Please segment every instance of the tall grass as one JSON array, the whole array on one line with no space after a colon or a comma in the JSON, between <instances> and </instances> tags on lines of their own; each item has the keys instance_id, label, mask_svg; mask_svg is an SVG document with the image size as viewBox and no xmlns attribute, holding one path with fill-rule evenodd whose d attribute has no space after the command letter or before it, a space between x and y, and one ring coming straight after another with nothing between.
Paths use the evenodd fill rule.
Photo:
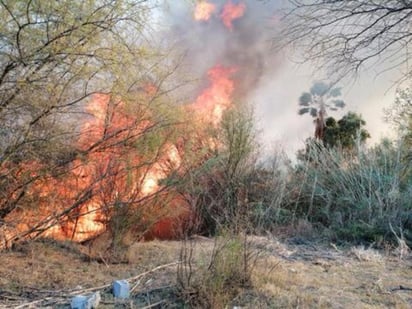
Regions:
<instances>
[{"instance_id":1,"label":"tall grass","mask_svg":"<svg viewBox=\"0 0 412 309\"><path fill-rule=\"evenodd\" d=\"M251 287L251 280L252 270L258 256L251 248L247 240L246 235L234 234L230 231L222 231L220 236L215 237L214 247L211 253L203 256L201 260L196 263L195 256L195 248L192 242L184 242L180 254L180 263L177 270L177 278L178 292L188 306L192 308L223 308L232 307L236 304L231 304L234 300L243 290Z\"/></svg>"},{"instance_id":2,"label":"tall grass","mask_svg":"<svg viewBox=\"0 0 412 309\"><path fill-rule=\"evenodd\" d=\"M255 132L253 126L253 119L247 114L241 111L234 110L226 113L220 128L216 129L215 136L213 143L219 146L209 150L205 160L197 166L187 169L187 173L176 183L182 193L192 206L197 218L197 232L207 235L213 235L222 228L235 230L239 232L244 230L244 224L249 211L249 179L255 168L257 145L255 141Z\"/></svg>"},{"instance_id":3,"label":"tall grass","mask_svg":"<svg viewBox=\"0 0 412 309\"><path fill-rule=\"evenodd\" d=\"M235 233L263 233L275 231L280 225L288 225L288 231L294 231L289 227L310 226L328 231L327 235L355 242L373 242L394 237L390 224L400 233L412 241L412 173L411 160L405 159L410 151L410 144L385 140L373 148L367 148L358 141L350 150L337 147L326 147L321 143L314 141L307 143L305 151L301 152L296 165L292 166L279 151L270 163L263 166L257 163L256 137L250 114L237 110L227 113L221 126L217 131L215 144L220 146L209 151L204 161L188 171L177 183L180 192L189 200L197 219L197 227L192 231L206 235L215 235L220 229L228 229Z\"/></svg>"},{"instance_id":4,"label":"tall grass","mask_svg":"<svg viewBox=\"0 0 412 309\"><path fill-rule=\"evenodd\" d=\"M409 216L412 209L412 183L411 179L403 177L408 168L408 162L402 159L402 146L385 141L373 148L365 149L358 147L354 151L347 152L337 148L327 148L316 142L309 144L303 161L297 166L290 185L295 192L292 208L295 217L303 217L312 222L319 223L336 231L338 236L354 240L361 240L374 241L390 234L389 223L408 230L412 228Z\"/></svg>"}]
</instances>

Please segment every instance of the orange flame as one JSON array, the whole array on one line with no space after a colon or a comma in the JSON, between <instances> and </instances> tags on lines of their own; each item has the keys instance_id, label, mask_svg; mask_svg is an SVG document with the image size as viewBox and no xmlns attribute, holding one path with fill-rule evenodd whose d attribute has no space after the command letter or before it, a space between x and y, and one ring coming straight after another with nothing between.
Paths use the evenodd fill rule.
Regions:
<instances>
[{"instance_id":1,"label":"orange flame","mask_svg":"<svg viewBox=\"0 0 412 309\"><path fill-rule=\"evenodd\" d=\"M211 84L197 98L195 102L191 107L195 110L201 119L209 121L215 126L221 122L224 111L232 106L232 97L234 89L234 81L230 79L231 75L236 72L236 69L232 67L224 67L220 65L216 65L208 71L208 78Z\"/></svg>"},{"instance_id":2,"label":"orange flame","mask_svg":"<svg viewBox=\"0 0 412 309\"><path fill-rule=\"evenodd\" d=\"M117 201L127 201L131 205L145 197L152 195L162 188L159 182L167 176L169 171L178 169L181 163L181 156L176 146L170 143L163 145L157 155L156 161L151 164L141 164L143 154L134 144L148 127L153 124L149 121L151 115L143 115L142 119L136 119L132 113L127 113L125 104L106 95L101 94L93 96L86 108L90 115L89 119L83 124L82 133L78 142L78 148L83 152L82 159L75 159L69 164L65 175L57 178L51 176L43 177L33 183L26 195L37 199L38 207L12 213L6 218L9 227L14 226L8 230L0 231L6 240L25 233L41 222L45 223L38 228L45 230L43 236L62 240L69 239L76 241L84 241L103 232L110 217L110 209L114 207ZM29 171L32 177L36 177L36 171L41 170L42 164L35 162L20 164L22 173ZM77 203L81 192L91 192L77 207L60 218L59 213L65 213L66 208ZM150 86L146 91L147 95L152 95L153 90ZM182 213L183 205L181 209L172 211ZM132 146L125 144L130 139ZM167 235L164 230L162 235ZM172 230L169 235L174 235Z\"/></svg>"},{"instance_id":3,"label":"orange flame","mask_svg":"<svg viewBox=\"0 0 412 309\"><path fill-rule=\"evenodd\" d=\"M107 95L93 95L86 108L90 115L81 128L81 136L76 144L82 155L70 162L63 176L47 175L36 180L25 195L31 197L39 206L12 213L5 220L8 227L15 226L8 230L3 227L0 234L4 235L5 241L28 231L41 222L45 223L38 228L45 230L43 236L64 240L84 241L100 234L105 231L114 207L123 201L136 206L142 198L151 197L154 193L161 192L167 197L168 210L154 205L153 215L161 217L148 233L148 237L158 237L167 238L176 237L179 226L183 228L184 221L190 219L191 213L186 201L170 191L163 191L164 187L161 182L172 171L180 171L183 158L179 146L171 143L165 143L156 155L156 161L150 164L144 163L144 153L136 146L136 142L152 124L151 115L146 112L138 119L129 111L125 103ZM216 125L221 121L224 111L231 107L234 88L234 82L231 77L236 72L236 68L217 65L208 71L209 85L188 108L193 110L200 119ZM27 162L21 164L18 173L29 173L35 178L41 169L48 170L40 162ZM216 141L206 138L198 143L206 142L216 148ZM145 92L147 96L152 96L156 88L148 87ZM65 212L70 205L75 205L81 201L72 211ZM189 137L197 139L196 135Z\"/></svg>"},{"instance_id":4,"label":"orange flame","mask_svg":"<svg viewBox=\"0 0 412 309\"><path fill-rule=\"evenodd\" d=\"M198 21L206 21L210 19L211 15L215 12L216 8L217 7L213 4L206 1L202 1L197 3L195 8L194 15L194 19Z\"/></svg>"},{"instance_id":5,"label":"orange flame","mask_svg":"<svg viewBox=\"0 0 412 309\"><path fill-rule=\"evenodd\" d=\"M233 26L232 22L236 19L241 18L244 14L246 9L246 5L244 3L234 4L230 0L226 3L220 16L224 25L230 30L233 30Z\"/></svg>"}]
</instances>

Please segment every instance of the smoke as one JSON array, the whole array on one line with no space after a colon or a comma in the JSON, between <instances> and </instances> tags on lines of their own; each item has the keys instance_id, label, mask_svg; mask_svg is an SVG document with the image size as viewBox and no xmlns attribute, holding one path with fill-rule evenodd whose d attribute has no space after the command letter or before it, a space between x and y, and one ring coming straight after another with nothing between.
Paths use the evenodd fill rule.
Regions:
<instances>
[{"instance_id":1,"label":"smoke","mask_svg":"<svg viewBox=\"0 0 412 309\"><path fill-rule=\"evenodd\" d=\"M251 92L259 86L265 79L273 75L277 70L280 64L279 58L270 49L270 43L273 35L276 12L276 3L270 3L253 0L240 1L230 0L211 0L199 2L197 4L181 3L168 7L164 17L170 26L167 35L178 40L177 45L185 54L185 66L188 72L195 76L206 76L207 70L216 65L237 68L234 77L236 85L235 100L247 100ZM195 90L192 95L197 95ZM199 85L200 89L205 85Z\"/></svg>"},{"instance_id":2,"label":"smoke","mask_svg":"<svg viewBox=\"0 0 412 309\"><path fill-rule=\"evenodd\" d=\"M286 51L283 55L275 54L270 48L280 26L278 11L283 1L235 0L199 0L194 3L190 1L175 1L167 7L162 16L161 24L166 25L163 40L173 40L175 46L185 53L184 63L179 69L185 77L199 78L200 83L191 84L181 92L186 94L185 102L192 104L208 83L207 72L211 67L218 65L237 68L233 76L235 84L234 97L235 102L251 104L255 110L257 127L262 132L261 141L270 153L272 143L281 144L292 157L297 150L303 148L305 138L313 136L314 128L311 119L298 115L298 100L302 93L309 90L313 81L324 78L323 72L314 72L310 62L303 65L294 63L285 57L291 51ZM343 93L347 106L345 111L351 110L361 112L365 118L368 129L375 141L387 130L380 118L382 107L390 101L392 96L382 93L390 87L385 79L377 81L369 77L363 77L357 84L364 82L377 84L375 93L370 86L358 86L349 88L344 84ZM244 6L244 11L234 16L227 13L223 14L228 3L238 7ZM209 5L204 4L204 11L197 13L202 17L195 20L196 3L209 3ZM222 17L231 15L230 23Z\"/></svg>"}]
</instances>

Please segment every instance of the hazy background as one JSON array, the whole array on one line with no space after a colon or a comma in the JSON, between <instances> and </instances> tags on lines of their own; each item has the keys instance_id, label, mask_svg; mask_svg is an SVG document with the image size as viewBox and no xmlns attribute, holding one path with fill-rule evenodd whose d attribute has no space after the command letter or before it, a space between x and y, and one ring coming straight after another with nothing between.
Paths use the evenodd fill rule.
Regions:
<instances>
[{"instance_id":1,"label":"hazy background","mask_svg":"<svg viewBox=\"0 0 412 309\"><path fill-rule=\"evenodd\" d=\"M280 25L279 10L287 1L262 1L256 0L232 1L233 4L245 3L246 7L244 16L234 21L232 30L225 27L221 21L220 14L226 1L207 1L216 5L216 11L208 21L195 21L193 16L195 1L165 1L165 9L158 17L163 38L178 46L186 54L181 74L195 78L204 76L204 80L190 85L186 90L187 96L185 100L190 103L207 84L206 71L216 64L235 66L238 70L234 77L237 86L234 100L247 102L254 107L257 126L261 133L260 138L265 148L266 153L270 153L274 147L281 145L289 155L294 155L298 149L303 148L305 139L313 135L314 129L312 118L307 115L299 116L297 112L298 108L298 98L303 91L308 91L313 81L323 79L322 72L314 72L310 64L299 65L294 61L299 60L296 52L292 50L284 50L282 54L275 53L272 47L274 43L273 39ZM364 72L355 80L348 80L340 84L346 106L343 111L328 114L337 118L349 111L360 113L367 123L366 127L372 137L367 143L372 144L390 134L390 126L383 121L383 108L392 105L395 89L392 84L398 76L396 71L378 75L379 67Z\"/></svg>"}]
</instances>

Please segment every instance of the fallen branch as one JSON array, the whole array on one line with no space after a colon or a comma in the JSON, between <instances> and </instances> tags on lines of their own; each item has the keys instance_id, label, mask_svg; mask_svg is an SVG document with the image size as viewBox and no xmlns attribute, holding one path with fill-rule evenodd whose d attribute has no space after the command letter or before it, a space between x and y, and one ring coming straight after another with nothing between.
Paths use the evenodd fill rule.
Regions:
<instances>
[{"instance_id":1,"label":"fallen branch","mask_svg":"<svg viewBox=\"0 0 412 309\"><path fill-rule=\"evenodd\" d=\"M15 309L19 309L27 307L31 307L36 304L41 303L45 301L51 300L55 300L56 301L52 303L57 303L57 302L62 300L60 299L56 299L56 297L48 297L41 299L30 302L24 303L18 306L14 307Z\"/></svg>"},{"instance_id":2,"label":"fallen branch","mask_svg":"<svg viewBox=\"0 0 412 309\"><path fill-rule=\"evenodd\" d=\"M101 286L95 287L84 289L75 290L69 293L70 297L71 296L82 294L89 292L92 292L102 290L111 287L112 284L110 283L111 284L106 284Z\"/></svg>"},{"instance_id":3,"label":"fallen branch","mask_svg":"<svg viewBox=\"0 0 412 309\"><path fill-rule=\"evenodd\" d=\"M112 283L103 285L84 289L79 289L71 291L65 294L63 293L59 295L52 296L39 299L21 304L15 307L16 309L20 309L32 306L47 301L53 301L54 304L66 299L74 296L106 289L111 287ZM132 277L124 279L130 283L135 281L149 274L161 269L180 264L182 262L174 262L172 263L166 264L158 266L150 270ZM131 292L135 290L140 283L140 280L132 287ZM144 308L151 308L149 305L149 307ZM162 302L160 302L156 304L159 304Z\"/></svg>"},{"instance_id":4,"label":"fallen branch","mask_svg":"<svg viewBox=\"0 0 412 309\"><path fill-rule=\"evenodd\" d=\"M140 274L134 277L125 280L129 281L133 281L137 280L142 277L153 272L157 271L157 270L180 264L182 262L175 262L171 263L158 266L150 270ZM140 283L140 279L131 289L130 292L132 293L137 287Z\"/></svg>"},{"instance_id":5,"label":"fallen branch","mask_svg":"<svg viewBox=\"0 0 412 309\"><path fill-rule=\"evenodd\" d=\"M166 300L162 300L160 301L147 306L140 308L143 309L147 309L155 307L162 304L166 302Z\"/></svg>"}]
</instances>

